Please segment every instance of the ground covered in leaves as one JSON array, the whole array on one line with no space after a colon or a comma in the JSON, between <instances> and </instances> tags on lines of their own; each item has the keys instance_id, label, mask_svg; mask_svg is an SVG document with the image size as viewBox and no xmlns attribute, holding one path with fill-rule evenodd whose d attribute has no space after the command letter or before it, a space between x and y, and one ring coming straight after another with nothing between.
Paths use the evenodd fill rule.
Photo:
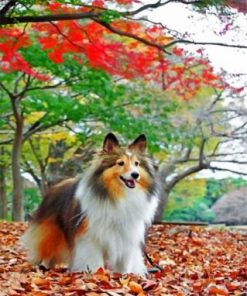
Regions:
<instances>
[{"instance_id":1,"label":"ground covered in leaves","mask_svg":"<svg viewBox=\"0 0 247 296\"><path fill-rule=\"evenodd\" d=\"M77 273L70 273L64 269L59 269L48 271L43 271L31 266L26 260L25 252L20 248L18 241L20 236L26 228L26 224L0 222L0 296L40 296L51 295L58 296L62 295L71 296L83 295L90 296L100 295L104 296L135 295L141 296L148 295L204 296L211 295L247 295L247 235L232 231L211 229L205 227L156 225L150 228L146 250L154 263L162 266L163 270L149 275L145 278L137 275L121 275L100 269L95 274Z\"/></svg>"}]
</instances>

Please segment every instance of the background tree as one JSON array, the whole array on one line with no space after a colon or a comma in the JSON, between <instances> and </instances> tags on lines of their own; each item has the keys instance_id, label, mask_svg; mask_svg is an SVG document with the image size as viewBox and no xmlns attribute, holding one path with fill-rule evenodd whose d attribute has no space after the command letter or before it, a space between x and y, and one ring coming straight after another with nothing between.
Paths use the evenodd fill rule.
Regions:
<instances>
[{"instance_id":1,"label":"background tree","mask_svg":"<svg viewBox=\"0 0 247 296\"><path fill-rule=\"evenodd\" d=\"M214 210L214 206L224 195L232 192L242 187L246 187L247 181L245 178L241 178L231 177L218 179L214 178L195 178L186 178L179 182L177 184L170 193L163 215L163 219L167 221L201 221L210 223L214 223L216 218ZM227 222L227 219L223 220ZM239 209L240 213L241 209Z\"/></svg>"},{"instance_id":2,"label":"background tree","mask_svg":"<svg viewBox=\"0 0 247 296\"><path fill-rule=\"evenodd\" d=\"M168 148L169 153L166 158L160 169L160 176L162 181L163 189L161 198L164 206L160 206L156 216L157 222L161 219L166 202L171 191L178 182L190 176L203 170L222 171L243 175L247 174L244 168L246 164L246 113L242 97L238 95L228 94L232 99L232 104L224 104L226 94L221 93L217 93L208 100L201 102L197 95L196 103L192 100L185 104L192 104L191 107L187 106L184 113L180 113L180 118L173 118L176 128L179 129L182 136L179 141L173 143L169 143Z\"/></svg>"},{"instance_id":3,"label":"background tree","mask_svg":"<svg viewBox=\"0 0 247 296\"><path fill-rule=\"evenodd\" d=\"M9 175L8 170L10 166L9 156L9 152L4 146L0 147L0 219L7 219L8 215L8 208L7 189L7 179Z\"/></svg>"}]
</instances>

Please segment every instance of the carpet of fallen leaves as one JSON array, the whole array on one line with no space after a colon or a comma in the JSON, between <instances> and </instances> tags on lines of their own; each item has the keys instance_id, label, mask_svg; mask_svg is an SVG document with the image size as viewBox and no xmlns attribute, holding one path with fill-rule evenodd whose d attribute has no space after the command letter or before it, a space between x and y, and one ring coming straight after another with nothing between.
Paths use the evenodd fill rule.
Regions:
<instances>
[{"instance_id":1,"label":"carpet of fallen leaves","mask_svg":"<svg viewBox=\"0 0 247 296\"><path fill-rule=\"evenodd\" d=\"M146 250L154 263L161 265L164 270L149 274L145 277L131 274L123 275L100 269L95 274L79 273L70 273L62 268L48 271L44 271L32 266L27 262L25 253L18 242L21 235L26 228L26 223L16 223L0 222L0 296L40 296L51 295L58 296L62 295L71 296L83 295L90 296L99 295L103 296L136 295L140 296L149 295L203 296L212 295L223 295L247 296L247 234L219 229L195 226L154 225L149 230Z\"/></svg>"}]
</instances>

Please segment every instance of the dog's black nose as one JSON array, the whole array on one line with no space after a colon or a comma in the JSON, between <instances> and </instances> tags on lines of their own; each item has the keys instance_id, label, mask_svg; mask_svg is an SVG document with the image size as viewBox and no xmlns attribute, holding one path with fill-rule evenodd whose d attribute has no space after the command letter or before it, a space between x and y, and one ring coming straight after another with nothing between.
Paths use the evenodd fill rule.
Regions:
<instances>
[{"instance_id":1,"label":"dog's black nose","mask_svg":"<svg viewBox=\"0 0 247 296\"><path fill-rule=\"evenodd\" d=\"M139 175L140 174L136 172L132 172L134 173L131 173L131 175L133 178L134 179L138 179Z\"/></svg>"}]
</instances>

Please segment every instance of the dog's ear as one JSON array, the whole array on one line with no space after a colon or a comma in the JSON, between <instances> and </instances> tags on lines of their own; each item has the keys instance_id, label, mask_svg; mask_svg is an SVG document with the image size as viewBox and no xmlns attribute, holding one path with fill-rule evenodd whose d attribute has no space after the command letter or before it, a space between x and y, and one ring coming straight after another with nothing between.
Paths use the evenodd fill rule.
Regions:
<instances>
[{"instance_id":1,"label":"dog's ear","mask_svg":"<svg viewBox=\"0 0 247 296\"><path fill-rule=\"evenodd\" d=\"M142 134L134 140L129 146L128 148L131 150L134 150L140 153L144 153L146 151L147 143L146 136L143 134Z\"/></svg>"},{"instance_id":2,"label":"dog's ear","mask_svg":"<svg viewBox=\"0 0 247 296\"><path fill-rule=\"evenodd\" d=\"M112 152L117 148L119 147L119 143L116 137L113 133L108 133L110 134L107 134L104 140L103 147L103 151L108 152L106 153L110 153Z\"/></svg>"}]
</instances>

